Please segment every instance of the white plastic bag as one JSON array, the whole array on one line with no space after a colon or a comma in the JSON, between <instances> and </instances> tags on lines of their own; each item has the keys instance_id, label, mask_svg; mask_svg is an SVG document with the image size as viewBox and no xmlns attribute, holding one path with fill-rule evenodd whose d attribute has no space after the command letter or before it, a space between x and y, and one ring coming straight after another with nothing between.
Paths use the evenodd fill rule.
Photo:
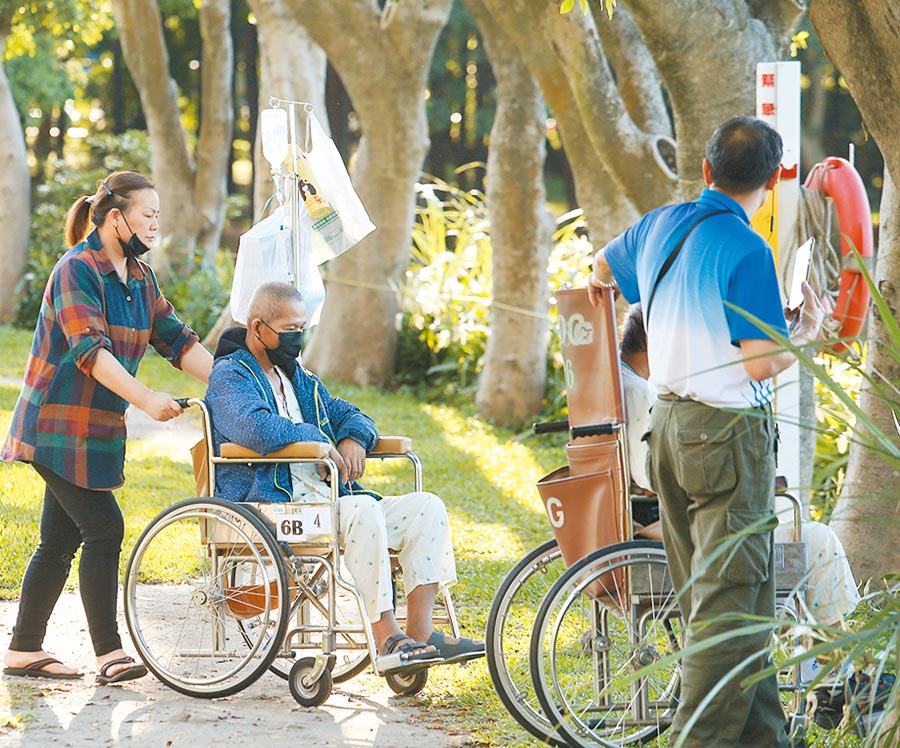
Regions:
<instances>
[{"instance_id":1,"label":"white plastic bag","mask_svg":"<svg viewBox=\"0 0 900 748\"><path fill-rule=\"evenodd\" d=\"M312 254L317 265L336 257L357 243L375 229L353 187L346 169L336 146L320 125L314 114L309 112L307 125L311 143L311 149L295 161L299 177L299 187L302 204L301 211L303 224L310 229Z\"/></svg>"},{"instance_id":2,"label":"white plastic bag","mask_svg":"<svg viewBox=\"0 0 900 748\"><path fill-rule=\"evenodd\" d=\"M295 282L290 223L283 207L279 207L267 218L259 222L241 236L239 246L230 298L230 309L233 319L242 324L247 324L247 311L252 294L260 284L270 281L282 281L296 286L303 297L306 310L307 324L311 326L318 322L325 295L323 282L311 252L309 230L301 224L299 247L300 282Z\"/></svg>"}]
</instances>

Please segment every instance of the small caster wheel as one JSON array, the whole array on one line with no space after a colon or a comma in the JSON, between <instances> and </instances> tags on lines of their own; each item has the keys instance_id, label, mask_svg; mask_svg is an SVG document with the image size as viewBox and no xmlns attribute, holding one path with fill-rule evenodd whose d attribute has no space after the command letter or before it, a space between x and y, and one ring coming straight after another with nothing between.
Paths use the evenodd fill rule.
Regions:
<instances>
[{"instance_id":1,"label":"small caster wheel","mask_svg":"<svg viewBox=\"0 0 900 748\"><path fill-rule=\"evenodd\" d=\"M298 703L305 707L318 707L326 701L332 691L332 676L329 670L325 669L316 681L309 682L309 676L313 673L317 660L313 657L305 657L296 661L291 668L288 680L291 694Z\"/></svg>"},{"instance_id":2,"label":"small caster wheel","mask_svg":"<svg viewBox=\"0 0 900 748\"><path fill-rule=\"evenodd\" d=\"M385 676L388 685L394 693L405 696L417 694L425 687L428 679L428 669L424 668L410 673L390 673Z\"/></svg>"}]
</instances>

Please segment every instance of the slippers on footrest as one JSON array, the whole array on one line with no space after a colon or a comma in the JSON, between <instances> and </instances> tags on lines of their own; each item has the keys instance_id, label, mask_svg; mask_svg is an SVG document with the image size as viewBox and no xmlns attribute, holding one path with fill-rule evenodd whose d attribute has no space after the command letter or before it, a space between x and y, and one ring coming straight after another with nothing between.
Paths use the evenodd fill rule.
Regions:
<instances>
[{"instance_id":1,"label":"slippers on footrest","mask_svg":"<svg viewBox=\"0 0 900 748\"><path fill-rule=\"evenodd\" d=\"M105 663L99 668L99 673L96 677L96 684L107 685L140 678L146 676L148 671L145 665L141 664L135 664L135 659L129 656L115 659ZM133 665L110 675L108 675L109 669L116 665Z\"/></svg>"},{"instance_id":2,"label":"slippers on footrest","mask_svg":"<svg viewBox=\"0 0 900 748\"><path fill-rule=\"evenodd\" d=\"M83 678L83 673L59 673L46 670L46 666L54 664L63 664L58 660L51 657L47 657L33 662L23 667L4 667L3 671L4 675L26 677L40 678L58 680L73 680Z\"/></svg>"},{"instance_id":3,"label":"slippers on footrest","mask_svg":"<svg viewBox=\"0 0 900 748\"><path fill-rule=\"evenodd\" d=\"M386 640L383 646L382 653L377 659L375 665L376 673L383 676L395 673L411 673L443 662L441 654L438 650L424 651L430 644L414 641L404 633L393 635Z\"/></svg>"},{"instance_id":4,"label":"slippers on footrest","mask_svg":"<svg viewBox=\"0 0 900 748\"><path fill-rule=\"evenodd\" d=\"M485 644L468 638L460 637L458 643L450 643L446 641L446 637L442 632L434 631L429 637L427 643L434 646L441 654L444 664L459 663L485 656Z\"/></svg>"}]
</instances>

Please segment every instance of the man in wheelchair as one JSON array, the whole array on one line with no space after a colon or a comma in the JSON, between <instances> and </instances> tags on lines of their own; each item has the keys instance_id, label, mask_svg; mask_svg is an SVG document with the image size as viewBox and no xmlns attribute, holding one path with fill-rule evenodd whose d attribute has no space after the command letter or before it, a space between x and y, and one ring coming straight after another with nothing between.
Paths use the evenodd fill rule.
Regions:
<instances>
[{"instance_id":1,"label":"man in wheelchair","mask_svg":"<svg viewBox=\"0 0 900 748\"><path fill-rule=\"evenodd\" d=\"M432 493L422 492L382 497L361 488L357 482L365 470L366 454L379 439L375 423L350 402L331 396L321 381L297 362L306 318L302 298L293 286L278 281L260 285L249 302L247 327L232 327L223 334L216 351L206 399L212 422L214 447L217 453L222 443L233 442L265 455L296 441L326 442L340 475L338 507L340 544L345 562L363 598L378 652L377 673L409 672L434 664L463 661L484 655L484 642L447 636L433 629L432 614L437 590L457 581L448 517L442 500ZM215 496L232 501L280 502L327 501L331 496L325 465L293 463L262 463L254 465L221 465L216 472ZM407 621L406 633L401 630L395 616L389 549L398 551L406 589Z\"/></svg>"}]
</instances>

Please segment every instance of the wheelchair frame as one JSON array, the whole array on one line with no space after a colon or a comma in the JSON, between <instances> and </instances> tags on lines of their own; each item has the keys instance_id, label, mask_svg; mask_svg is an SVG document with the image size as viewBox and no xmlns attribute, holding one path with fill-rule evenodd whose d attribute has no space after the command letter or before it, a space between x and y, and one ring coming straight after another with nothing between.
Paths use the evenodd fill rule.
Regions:
<instances>
[{"instance_id":1,"label":"wheelchair frame","mask_svg":"<svg viewBox=\"0 0 900 748\"><path fill-rule=\"evenodd\" d=\"M187 402L200 408L204 440L195 447L195 475L200 493L212 494L216 465L290 462L326 465L331 477L331 500L317 505L330 513L331 537L318 542L293 543L278 539L273 523L279 514L311 506L299 503L233 503L206 497L186 500L164 510L145 528L129 560L125 583L125 616L134 643L149 668L169 687L192 696L210 698L230 695L248 686L269 669L288 680L292 696L304 706L319 706L330 694L333 683L355 676L370 662L378 675L374 636L360 591L342 575L338 525L338 472L325 443L298 442L264 456L235 444L222 444L219 457L214 453L210 416L203 400L191 399ZM164 561L168 543L177 544L184 535L197 544L198 582L173 586L185 615L178 636L204 647L171 645L165 631L156 632L149 608L155 607L153 585L141 585L148 566ZM367 459L403 458L412 465L414 490L422 490L422 466L407 437L382 437ZM385 676L391 689L400 694L418 693L427 681L427 669L408 673L390 673ZM454 637L460 634L450 592L442 590L444 613L435 617L435 623L449 624ZM348 595L359 616L359 623L341 623L337 595ZM365 650L358 658L335 667L338 651L352 651ZM294 649L320 649L316 655L294 660ZM200 619L196 628L186 623L191 615ZM281 663L292 662L287 673ZM179 572L184 582L190 572ZM162 551L153 552L155 541Z\"/></svg>"},{"instance_id":2,"label":"wheelchair frame","mask_svg":"<svg viewBox=\"0 0 900 748\"><path fill-rule=\"evenodd\" d=\"M589 378L574 371L569 386L580 383L582 388L575 396L581 417L573 422L572 437L616 433L618 461L622 476L619 514L626 516L626 537L586 555L566 569L558 544L552 540L542 543L513 567L498 589L488 618L486 638L489 671L500 699L519 724L544 743L562 746L604 746L612 748L644 742L668 728L677 698L677 661L669 658L674 676L656 690L669 703L662 703L649 692L650 677L631 675L642 667L681 648L676 636L648 645L641 633L648 622L659 622L664 628L678 613L661 543L638 540L632 535L631 502L627 500L628 450L622 404L612 294L608 289L596 313L570 305L566 316L593 328L586 337L596 340L607 357L608 377L594 371ZM785 494L792 503L795 542L775 544L777 593L782 609L786 598L797 596L795 611L803 611L806 567L806 548L802 538L802 507L795 497ZM582 596L589 604L590 631L580 640L574 640L567 660L560 660L560 667L568 667L583 655L585 670L574 677L546 660L556 656L556 642L550 640L567 629L562 616ZM605 581L620 593L620 627L627 635L617 677L632 684L624 702L606 694L612 681L610 663L615 647L608 622L616 606L596 594ZM792 694L791 734L803 735L806 725L798 663L791 668L790 682L779 686ZM512 631L530 625L532 633L526 664L520 648L511 643ZM587 685L584 705L566 704L565 682ZM585 401L584 382L608 388L595 403ZM567 367L588 366L582 349L572 353L572 362L564 351ZM566 429L570 424L564 421L557 424L535 424L535 433ZM591 426L584 418L587 413L614 421ZM645 579L647 590L632 587L635 575ZM615 707L623 709L617 725L608 719ZM569 331L562 339L571 346L582 346ZM597 716L605 703L612 705L608 715ZM628 726L630 707L633 711L634 730ZM581 707L587 716L572 716ZM562 611L554 619L554 605ZM652 613L662 604L657 617Z\"/></svg>"}]
</instances>

